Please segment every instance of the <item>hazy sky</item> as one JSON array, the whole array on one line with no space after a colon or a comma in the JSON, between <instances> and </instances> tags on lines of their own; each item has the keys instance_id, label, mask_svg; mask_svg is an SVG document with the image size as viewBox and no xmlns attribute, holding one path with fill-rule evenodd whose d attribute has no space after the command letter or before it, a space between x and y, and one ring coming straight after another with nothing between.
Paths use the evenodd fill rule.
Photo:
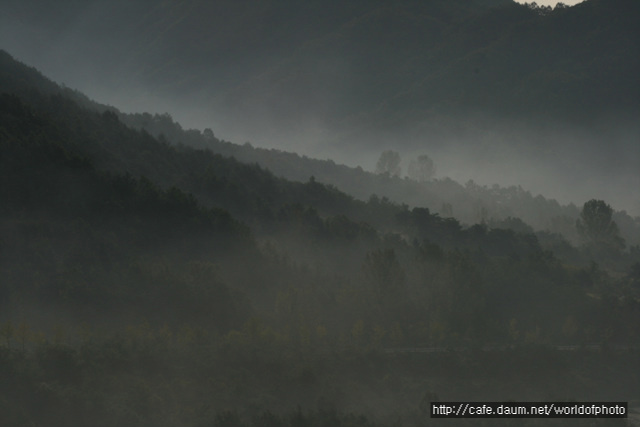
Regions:
<instances>
[{"instance_id":1,"label":"hazy sky","mask_svg":"<svg viewBox=\"0 0 640 427\"><path fill-rule=\"evenodd\" d=\"M577 4L582 2L584 0L566 0L562 1L554 0L536 0L535 2L539 5L550 6L554 6L558 3L560 2L570 6ZM535 1L533 0L513 0L519 3L531 3Z\"/></svg>"}]
</instances>

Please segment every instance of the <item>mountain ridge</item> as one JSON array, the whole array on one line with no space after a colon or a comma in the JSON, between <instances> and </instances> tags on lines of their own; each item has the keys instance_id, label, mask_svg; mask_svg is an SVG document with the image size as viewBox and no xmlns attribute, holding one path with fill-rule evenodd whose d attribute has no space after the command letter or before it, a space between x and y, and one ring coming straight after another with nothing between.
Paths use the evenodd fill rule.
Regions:
<instances>
[{"instance_id":1,"label":"mountain ridge","mask_svg":"<svg viewBox=\"0 0 640 427\"><path fill-rule=\"evenodd\" d=\"M45 2L5 0L7 13L0 17L0 39L16 56L47 71L50 76L127 111L170 112L185 128L212 128L224 139L304 154L371 170L381 152L392 148L410 157L426 153L436 160L440 172L457 180L519 185L566 202L598 197L635 212L640 208L629 195L638 184L640 94L636 76L640 73L640 49L635 21L640 14L637 2L626 0L588 0L572 7L551 9L506 2L447 1L353 2L177 2L138 1L113 4L98 1L66 3L47 14L39 13Z\"/></svg>"},{"instance_id":2,"label":"mountain ridge","mask_svg":"<svg viewBox=\"0 0 640 427\"><path fill-rule=\"evenodd\" d=\"M216 139L212 131L183 130L169 115L125 114L58 85L0 51L0 351L0 425L203 425L242 426L287 425L421 426L428 422L427 404L439 395L461 400L496 400L506 395L518 401L546 399L550 386L568 398L620 400L638 395L637 338L640 332L640 247L625 247L609 205L598 199L585 204L578 223L584 244L573 246L560 236L536 231L516 217L467 226L422 207L410 207L379 196L362 201L320 181L292 182L261 168L212 151L244 149L244 155L273 155L273 164L292 173L329 166L327 173L350 169L285 153L242 147ZM415 185L407 180L355 171L379 183ZM405 353L406 348L455 349L447 352ZM464 191L486 193L487 189L469 184Z\"/></svg>"},{"instance_id":3,"label":"mountain ridge","mask_svg":"<svg viewBox=\"0 0 640 427\"><path fill-rule=\"evenodd\" d=\"M3 52L1 72L8 70L3 75L4 90L10 90L28 96L31 85L41 88L45 93L68 95L81 105L100 113L110 112L116 114L122 122L137 129L143 130L174 145L182 144L205 150L252 165L257 164L270 171L276 176L307 184L310 178L332 185L358 199L366 201L373 195L413 207L427 207L432 212L445 216L454 216L465 225L486 221L500 222L512 217L520 218L538 231L548 230L562 234L574 243L578 242L574 227L579 211L575 204L560 204L556 200L533 194L519 186L482 186L471 180L464 185L445 177L422 183L400 178L379 176L363 170L283 151L262 149L249 144L239 145L216 138L212 131L185 130L168 115L132 114L121 113L117 109L92 101L79 92L59 87L34 69L15 62L9 54ZM630 244L640 243L640 227L637 219L623 211L616 213L616 218ZM154 175L154 179L162 183L169 183L162 174ZM28 85L11 78L17 75L27 78ZM122 172L126 171L122 165L117 168ZM144 173L144 168L135 173ZM259 193L254 193L259 201Z\"/></svg>"}]
</instances>

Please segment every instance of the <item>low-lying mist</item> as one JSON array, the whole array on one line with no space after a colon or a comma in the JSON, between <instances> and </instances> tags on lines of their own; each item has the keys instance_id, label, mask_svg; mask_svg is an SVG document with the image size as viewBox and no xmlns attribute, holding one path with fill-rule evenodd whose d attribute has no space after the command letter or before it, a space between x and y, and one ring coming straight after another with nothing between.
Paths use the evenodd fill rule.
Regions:
<instances>
[{"instance_id":1,"label":"low-lying mist","mask_svg":"<svg viewBox=\"0 0 640 427\"><path fill-rule=\"evenodd\" d=\"M217 137L238 144L250 143L257 147L293 152L313 158L324 159L373 172L380 155L385 149L400 152L404 177L411 160L422 154L428 154L435 162L437 179L448 177L462 184L470 180L482 185L520 186L532 192L565 204L571 203L579 205L592 198L605 199L618 210L625 210L632 216L640 216L640 200L635 195L634 189L640 188L640 174L638 170L640 130L638 124L629 120L613 119L601 122L594 130L579 125L563 124L548 125L543 122L539 129L530 123L514 122L493 118L479 124L464 118L459 121L459 128L429 126L429 130L424 132L419 129L387 129L374 132L358 129L331 129L322 117L305 117L293 125L284 125L260 118L240 124L242 117L230 118L223 113L173 105L167 100L157 100L144 105L138 97L134 106L128 99L115 100L114 105L132 105L129 111L143 111L147 104L151 109L166 106L172 117L186 128L212 129Z\"/></svg>"},{"instance_id":2,"label":"low-lying mist","mask_svg":"<svg viewBox=\"0 0 640 427\"><path fill-rule=\"evenodd\" d=\"M422 154L427 154L435 161L437 179L448 177L462 184L470 180L482 185L520 186L532 192L565 204L573 203L579 206L587 200L594 198L606 200L618 210L625 210L632 216L640 216L640 201L633 191L640 186L640 174L637 165L640 160L640 126L631 119L620 117L602 119L588 126L578 123L565 123L543 118L536 120L512 119L481 115L470 115L442 120L435 119L395 129L345 128L341 126L333 126L324 117L301 114L297 123L279 123L275 120L260 117L244 122L241 113L237 118L203 108L194 109L180 105L172 105L171 116L185 127L199 129L212 128L217 137L239 144L250 142L253 146L292 152L318 159L330 159L339 163L373 172L380 155L385 149L399 152L402 159L402 176L406 175L410 161Z\"/></svg>"},{"instance_id":3,"label":"low-lying mist","mask_svg":"<svg viewBox=\"0 0 640 427\"><path fill-rule=\"evenodd\" d=\"M613 193L579 206L564 206L516 187L497 188L457 183L443 176L510 183L528 179L550 192L575 191L565 197L578 197L617 164L618 179L632 164L634 150L624 143L638 133L623 126L592 126L593 134L579 127L471 116L421 121L413 128L361 119L337 123L312 110L278 121L284 110L257 117L221 111L190 98L172 99L132 84L130 93L113 91L107 102L171 112L185 127L203 128L243 145L222 141L209 131L186 131L167 115L123 114L62 87L0 50L0 398L0 425L297 426L421 426L434 424L428 409L431 401L639 401L640 381L637 352L640 333L640 221L611 209ZM255 145L280 148L375 169L381 174L243 144L248 139ZM420 179L415 167L431 165L426 156L416 161L407 180L408 164L420 153L434 159L437 179ZM382 150L396 150L402 158L401 169L376 165ZM90 96L111 86L98 80L90 86ZM599 148L603 139L621 151Z\"/></svg>"},{"instance_id":4,"label":"low-lying mist","mask_svg":"<svg viewBox=\"0 0 640 427\"><path fill-rule=\"evenodd\" d=\"M463 184L470 180L482 185L519 186L564 204L571 203L579 205L592 198L604 199L618 210L625 210L632 216L640 215L640 202L633 190L640 187L640 174L637 169L640 132L637 122L620 118L605 119L596 125L550 123L543 121L515 119L469 115L456 118L434 118L400 128L373 129L332 123L324 116L311 112L297 111L294 119L282 120L286 113L263 110L248 112L240 111L232 112L205 104L198 105L197 97L186 94L180 99L164 96L139 84L114 88L95 80L76 80L73 75L59 71L60 82L79 82L74 87L93 98L127 112L168 113L185 128L212 129L217 137L238 144L250 142L253 146L286 151L373 171L382 150L394 150L401 154L404 175L411 160L421 154L427 154L436 162L436 178L448 177ZM56 68L42 62L43 70Z\"/></svg>"}]
</instances>

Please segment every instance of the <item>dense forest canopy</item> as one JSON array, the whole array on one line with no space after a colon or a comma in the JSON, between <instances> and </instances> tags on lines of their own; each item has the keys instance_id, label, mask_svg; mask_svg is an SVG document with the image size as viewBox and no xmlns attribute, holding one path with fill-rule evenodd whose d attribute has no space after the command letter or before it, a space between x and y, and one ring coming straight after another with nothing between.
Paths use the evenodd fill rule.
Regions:
<instances>
[{"instance_id":1,"label":"dense forest canopy","mask_svg":"<svg viewBox=\"0 0 640 427\"><path fill-rule=\"evenodd\" d=\"M627 0L588 0L574 7L553 9L503 0L406 1L292 2L131 1L112 8L107 2L70 2L37 15L44 2L4 0L0 41L48 59L32 42L50 50L60 70L77 64L78 85L61 86L0 50L0 425L439 426L428 414L431 401L628 401L632 409L640 399L640 218L583 181L591 193L568 204L518 185L487 185L452 179L437 149L440 124L460 123L463 135L482 129L473 156L496 134L482 121L521 99L508 113L523 126L508 126L512 135L541 119L551 130L560 122L586 127L601 137L608 133L602 115L637 113L636 39L628 37L639 3ZM224 119L237 114L250 126L261 121L244 104L274 111L273 126L301 122L300 92L324 115L323 123L344 133L330 138L362 144L358 136L377 134L400 142L374 146L378 169L372 172L296 153L224 141L214 120L202 130L189 129L167 113L122 110L99 102L70 87L117 87L137 95L125 82L133 75L135 87L194 103L205 102ZM636 151L624 142L638 134L625 127L609 147L618 157L619 171L637 179ZM412 131L407 123L433 131L433 143L413 152L402 145ZM602 148L588 143L574 145L576 166ZM482 420L446 420L451 425L496 425ZM554 140L534 147L557 158ZM343 82L346 56L357 81ZM473 107L482 104L484 116L469 113ZM547 425L549 420L526 420L528 425ZM503 161L515 170L521 166L506 156ZM571 420L573 425L593 425L592 420ZM531 151L524 137L513 142ZM211 65L226 65L210 75Z\"/></svg>"},{"instance_id":2,"label":"dense forest canopy","mask_svg":"<svg viewBox=\"0 0 640 427\"><path fill-rule=\"evenodd\" d=\"M564 389L553 398L626 400L639 395L635 349L639 338L640 251L617 226L613 209L604 201L592 200L583 205L573 232L582 240L572 244L560 234L535 230L517 217L483 217L474 225L374 195L364 202L312 177L305 182L287 181L256 165L243 163L212 151L234 148L210 132L185 131L168 117L123 114L55 84L2 52L0 97L1 305L2 420L9 424L60 425L94 424L169 425L424 425L429 422L427 403L441 395L451 399L548 399L550 387ZM448 180L431 184L452 186L468 196L490 190ZM168 136L153 137L154 126L139 130L140 120L160 121ZM386 173L368 178L390 185L411 184ZM313 162L309 159L275 152L276 161ZM561 354L558 349L589 344L590 349ZM590 366L604 363L609 367L604 377ZM405 353L407 348L429 348L431 353ZM185 138L182 144L168 142L175 137ZM248 154L261 153L245 145Z\"/></svg>"}]
</instances>

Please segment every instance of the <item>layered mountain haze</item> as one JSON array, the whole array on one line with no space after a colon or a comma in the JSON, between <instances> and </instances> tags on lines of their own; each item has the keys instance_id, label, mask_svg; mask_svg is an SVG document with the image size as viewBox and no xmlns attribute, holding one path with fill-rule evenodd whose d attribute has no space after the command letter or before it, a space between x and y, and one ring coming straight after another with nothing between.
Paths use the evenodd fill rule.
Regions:
<instances>
[{"instance_id":1,"label":"layered mountain haze","mask_svg":"<svg viewBox=\"0 0 640 427\"><path fill-rule=\"evenodd\" d=\"M0 425L69 426L426 426L443 424L430 415L432 402L628 402L629 419L518 419L528 425L634 425L640 400L640 241L638 81L637 0L587 0L573 7L524 5L505 0L205 1L77 1L61 2L0 0ZM512 425L511 420L447 419L447 426Z\"/></svg>"},{"instance_id":2,"label":"layered mountain haze","mask_svg":"<svg viewBox=\"0 0 640 427\"><path fill-rule=\"evenodd\" d=\"M125 111L169 112L185 127L214 129L217 135L234 142L276 148L372 169L381 150L395 149L408 158L425 151L437 160L439 174L463 181L471 179L487 184L520 185L567 202L578 202L590 196L606 198L631 212L640 213L637 198L625 197L640 184L637 177L640 94L636 78L640 71L637 29L638 2L631 0L590 0L571 7L544 8L518 4L511 1L449 0L424 1L279 2L137 1L111 4L98 1L65 3L43 15L44 2L5 1L0 35L7 50L58 80Z\"/></svg>"}]
</instances>

